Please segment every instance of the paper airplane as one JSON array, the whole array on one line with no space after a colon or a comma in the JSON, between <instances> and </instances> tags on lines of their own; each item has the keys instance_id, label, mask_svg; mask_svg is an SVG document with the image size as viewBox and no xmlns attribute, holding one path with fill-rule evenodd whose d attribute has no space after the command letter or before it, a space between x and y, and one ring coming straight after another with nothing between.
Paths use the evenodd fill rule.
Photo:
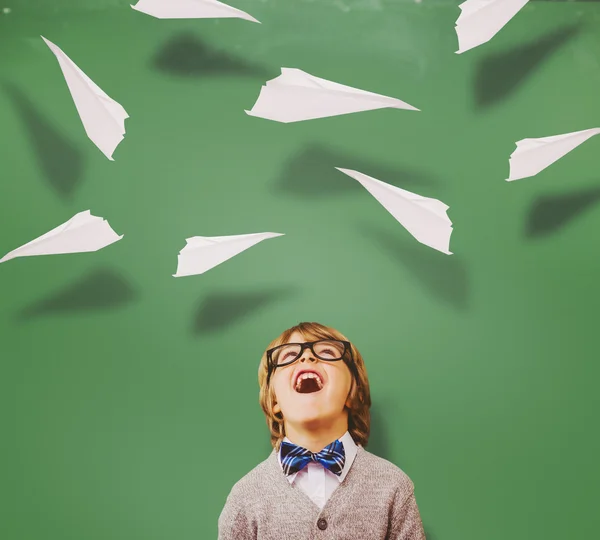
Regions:
<instances>
[{"instance_id":1,"label":"paper airplane","mask_svg":"<svg viewBox=\"0 0 600 540\"><path fill-rule=\"evenodd\" d=\"M383 182L354 170L344 169L336 167L336 169L353 178L363 185L396 220L416 239L423 244L449 255L453 253L449 251L450 237L453 231L451 222L446 212L449 206L436 199L424 197Z\"/></svg>"},{"instance_id":2,"label":"paper airplane","mask_svg":"<svg viewBox=\"0 0 600 540\"><path fill-rule=\"evenodd\" d=\"M41 36L56 57L58 61L70 92L87 135L109 160L114 161L112 155L115 149L124 138L125 130L125 121L129 116L123 107L104 92L57 46L45 38Z\"/></svg>"},{"instance_id":3,"label":"paper airplane","mask_svg":"<svg viewBox=\"0 0 600 540\"><path fill-rule=\"evenodd\" d=\"M571 133L541 138L529 138L516 142L517 148L511 155L509 161L510 172L507 181L512 181L533 176L537 174L595 135L600 134L600 128L594 128Z\"/></svg>"},{"instance_id":4,"label":"paper airplane","mask_svg":"<svg viewBox=\"0 0 600 540\"><path fill-rule=\"evenodd\" d=\"M131 5L133 9L160 19L181 19L204 18L239 18L254 22L260 23L261 22L243 11L220 2L216 0L139 0L135 6Z\"/></svg>"},{"instance_id":5,"label":"paper airplane","mask_svg":"<svg viewBox=\"0 0 600 540\"><path fill-rule=\"evenodd\" d=\"M103 218L91 215L89 210L78 213L69 220L41 236L12 251L0 259L0 263L19 257L60 254L88 252L97 251L121 239L123 235L118 235Z\"/></svg>"},{"instance_id":6,"label":"paper airplane","mask_svg":"<svg viewBox=\"0 0 600 540\"><path fill-rule=\"evenodd\" d=\"M265 232L267 233L258 233L216 237L207 237L197 236L186 239L186 245L180 252L178 256L178 264L176 272L173 276L178 277L201 274L205 272L266 239L282 236L282 233Z\"/></svg>"},{"instance_id":7,"label":"paper airplane","mask_svg":"<svg viewBox=\"0 0 600 540\"><path fill-rule=\"evenodd\" d=\"M461 13L456 22L456 31L459 43L459 49L455 54L459 54L488 42L527 4L528 0L468 0L459 5Z\"/></svg>"},{"instance_id":8,"label":"paper airplane","mask_svg":"<svg viewBox=\"0 0 600 540\"><path fill-rule=\"evenodd\" d=\"M249 115L285 123L328 117L370 110L386 108L394 108L418 111L420 110L398 99L393 98L343 85L313 76L299 69L293 68L281 68L281 75L267 82L261 89L258 99L250 111L244 111Z\"/></svg>"}]
</instances>

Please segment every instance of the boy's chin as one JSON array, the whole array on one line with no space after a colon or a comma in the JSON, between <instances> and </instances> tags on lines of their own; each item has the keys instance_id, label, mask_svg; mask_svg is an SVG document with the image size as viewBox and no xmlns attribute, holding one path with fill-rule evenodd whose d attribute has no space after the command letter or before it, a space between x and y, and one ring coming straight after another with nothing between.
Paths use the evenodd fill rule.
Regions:
<instances>
[{"instance_id":1,"label":"boy's chin","mask_svg":"<svg viewBox=\"0 0 600 540\"><path fill-rule=\"evenodd\" d=\"M304 428L317 427L321 427L322 424L330 424L332 420L338 414L335 410L331 410L329 407L325 408L316 405L312 407L308 404L303 406L301 410L297 410L297 414L293 416L293 423L299 426L303 426Z\"/></svg>"},{"instance_id":2,"label":"boy's chin","mask_svg":"<svg viewBox=\"0 0 600 540\"><path fill-rule=\"evenodd\" d=\"M305 431L313 431L318 430L328 424L329 424L329 415L319 414L312 415L308 414L300 418L296 419L295 423L297 427Z\"/></svg>"}]
</instances>

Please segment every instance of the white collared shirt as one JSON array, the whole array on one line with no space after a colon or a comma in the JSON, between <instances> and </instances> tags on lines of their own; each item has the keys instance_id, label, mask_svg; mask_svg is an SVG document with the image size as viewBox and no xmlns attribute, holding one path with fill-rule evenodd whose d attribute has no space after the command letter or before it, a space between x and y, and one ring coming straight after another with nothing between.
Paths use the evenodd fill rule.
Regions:
<instances>
[{"instance_id":1,"label":"white collared shirt","mask_svg":"<svg viewBox=\"0 0 600 540\"><path fill-rule=\"evenodd\" d=\"M310 462L301 470L286 477L291 484L295 483L318 507L322 509L334 491L344 479L349 471L357 452L357 446L353 440L348 430L339 440L343 444L345 455L345 460L343 469L339 477L317 462ZM278 460L281 467L281 461L280 454L278 451ZM291 442L286 436L284 441Z\"/></svg>"}]
</instances>

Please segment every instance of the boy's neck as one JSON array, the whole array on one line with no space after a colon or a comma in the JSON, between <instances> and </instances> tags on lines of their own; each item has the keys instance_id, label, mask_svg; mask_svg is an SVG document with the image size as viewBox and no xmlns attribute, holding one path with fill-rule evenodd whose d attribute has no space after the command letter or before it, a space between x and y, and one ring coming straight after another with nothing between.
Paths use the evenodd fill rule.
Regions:
<instances>
[{"instance_id":1,"label":"boy's neck","mask_svg":"<svg viewBox=\"0 0 600 540\"><path fill-rule=\"evenodd\" d=\"M315 429L308 429L304 426L297 426L286 424L285 429L286 435L289 440L295 444L303 447L315 453L320 451L332 442L342 437L348 430L347 419L342 422L339 422L334 425L326 426L321 426Z\"/></svg>"}]
</instances>

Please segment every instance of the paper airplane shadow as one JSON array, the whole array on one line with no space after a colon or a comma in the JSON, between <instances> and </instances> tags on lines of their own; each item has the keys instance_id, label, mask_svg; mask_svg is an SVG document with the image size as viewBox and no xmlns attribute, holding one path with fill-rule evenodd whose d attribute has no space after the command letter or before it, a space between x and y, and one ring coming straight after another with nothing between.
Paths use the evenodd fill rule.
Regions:
<instances>
[{"instance_id":1,"label":"paper airplane shadow","mask_svg":"<svg viewBox=\"0 0 600 540\"><path fill-rule=\"evenodd\" d=\"M438 179L421 171L405 168L387 167L375 162L360 157L353 153L347 153L315 143L307 146L289 160L274 185L273 191L284 195L311 198L317 196L336 196L343 193L365 191L360 183L334 168L337 167L356 170L367 175L387 183L410 190L425 186L439 185Z\"/></svg>"},{"instance_id":2,"label":"paper airplane shadow","mask_svg":"<svg viewBox=\"0 0 600 540\"><path fill-rule=\"evenodd\" d=\"M28 320L40 316L49 316L63 314L71 314L89 311L112 310L131 302L137 298L137 294L127 280L121 275L113 270L107 269L101 269L93 271L76 282L69 285L51 297L42 300L26 308L17 315L17 320Z\"/></svg>"},{"instance_id":3,"label":"paper airplane shadow","mask_svg":"<svg viewBox=\"0 0 600 540\"><path fill-rule=\"evenodd\" d=\"M3 82L1 86L12 102L25 127L39 165L46 179L54 190L64 199L70 199L82 178L84 161L82 153L69 139L59 132L28 98L22 91L11 83Z\"/></svg>"},{"instance_id":4,"label":"paper airplane shadow","mask_svg":"<svg viewBox=\"0 0 600 540\"><path fill-rule=\"evenodd\" d=\"M531 239L546 236L557 232L567 226L581 214L590 209L600 201L600 187L556 195L541 195L533 203L528 213L525 229L525 236Z\"/></svg>"},{"instance_id":5,"label":"paper airplane shadow","mask_svg":"<svg viewBox=\"0 0 600 540\"><path fill-rule=\"evenodd\" d=\"M421 244L415 239L401 237L410 234L398 224L398 235L363 222L359 230L387 253L392 253L397 261L412 274L414 280L418 282L434 297L458 310L466 310L468 306L469 294L469 288L468 271L463 261L455 254L447 255Z\"/></svg>"},{"instance_id":6,"label":"paper airplane shadow","mask_svg":"<svg viewBox=\"0 0 600 540\"><path fill-rule=\"evenodd\" d=\"M267 77L267 72L261 67L225 51L220 51L207 44L198 37L190 33L183 33L172 38L159 49L152 62L153 67L159 71L176 76L190 77L227 75L261 77Z\"/></svg>"},{"instance_id":7,"label":"paper airplane shadow","mask_svg":"<svg viewBox=\"0 0 600 540\"><path fill-rule=\"evenodd\" d=\"M491 54L481 60L476 68L475 90L476 104L478 108L485 108L505 99L521 84L534 73L537 68L558 49L563 46L580 32L581 25L575 24L552 31L530 43L518 46L505 52Z\"/></svg>"},{"instance_id":8,"label":"paper airplane shadow","mask_svg":"<svg viewBox=\"0 0 600 540\"><path fill-rule=\"evenodd\" d=\"M241 292L230 292L212 293L206 296L201 302L196 313L193 324L193 334L200 334L223 330L235 324L241 320L288 296L291 292L290 288L279 287L265 290Z\"/></svg>"}]
</instances>

